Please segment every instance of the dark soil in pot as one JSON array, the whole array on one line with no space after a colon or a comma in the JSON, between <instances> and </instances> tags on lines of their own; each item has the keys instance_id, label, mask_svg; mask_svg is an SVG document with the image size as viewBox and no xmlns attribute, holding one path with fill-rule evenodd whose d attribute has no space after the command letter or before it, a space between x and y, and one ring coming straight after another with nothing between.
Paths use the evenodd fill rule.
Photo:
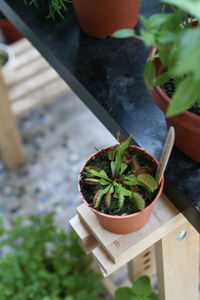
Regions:
<instances>
[{"instance_id":1,"label":"dark soil in pot","mask_svg":"<svg viewBox=\"0 0 200 300\"><path fill-rule=\"evenodd\" d=\"M101 208L97 208L95 209L105 214L111 215L115 215L119 216L132 214L138 211L129 197L125 197L125 201L123 207L119 210L117 206L117 202L113 202L112 206L108 209L104 203ZM88 162L86 166L91 166L91 165L104 170L107 174L110 179L112 176L110 165L110 161L108 160L107 151L101 151L99 155L93 158ZM93 207L93 202L94 196L99 189L100 189L100 185L87 185L84 181L87 176L83 172L82 174L80 183L81 191L84 197L88 202L91 207ZM155 177L156 169L155 163L150 160L149 156L145 156L138 153L133 152L135 151L129 149L128 153L130 157L134 157L141 167L148 167L152 176ZM142 196L145 200L145 207L147 207L155 198L158 192L158 189L152 193L146 190L143 186L138 187L138 191Z\"/></svg>"}]
</instances>

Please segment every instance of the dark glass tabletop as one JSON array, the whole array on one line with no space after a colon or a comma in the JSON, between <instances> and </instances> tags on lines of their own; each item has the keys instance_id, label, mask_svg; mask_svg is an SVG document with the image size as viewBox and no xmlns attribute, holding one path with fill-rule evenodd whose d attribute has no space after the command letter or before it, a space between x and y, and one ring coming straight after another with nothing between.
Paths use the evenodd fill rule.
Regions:
<instances>
[{"instance_id":1,"label":"dark glass tabletop","mask_svg":"<svg viewBox=\"0 0 200 300\"><path fill-rule=\"evenodd\" d=\"M164 115L154 104L146 90L143 78L144 64L150 50L145 48L142 42L133 38L118 40L111 38L101 40L90 37L83 33L80 29L71 5L69 5L69 12L66 19L54 22L45 18L45 13L32 7L25 5L24 1L0 0L0 9L33 44L49 62L80 98L114 136L120 130L124 138L131 134L135 143L159 158L167 130ZM174 148L166 172L166 178L164 191L170 199L184 214L191 223L200 231L200 165L194 162L175 147ZM147 16L160 9L157 0L147 0L141 8L141 12Z\"/></svg>"}]
</instances>

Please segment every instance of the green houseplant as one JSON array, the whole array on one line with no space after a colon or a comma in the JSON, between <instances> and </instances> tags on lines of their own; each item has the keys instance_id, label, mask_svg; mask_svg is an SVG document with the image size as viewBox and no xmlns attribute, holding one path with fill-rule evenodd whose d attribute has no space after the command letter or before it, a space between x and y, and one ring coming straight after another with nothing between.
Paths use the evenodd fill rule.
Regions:
<instances>
[{"instance_id":1,"label":"green houseplant","mask_svg":"<svg viewBox=\"0 0 200 300\"><path fill-rule=\"evenodd\" d=\"M147 19L141 16L144 27L138 37L133 31L127 30L119 31L113 34L114 37L127 36L133 36L143 40L146 46L153 48L145 67L144 74L145 81L150 94L157 105L166 113L168 126L175 126L176 134L176 145L186 154L196 161L200 162L200 95L199 91L200 83L200 28L198 24L198 19L200 19L200 5L199 1L163 0L163 2L170 6L171 10L166 11L153 15Z\"/></svg>"},{"instance_id":2,"label":"green houseplant","mask_svg":"<svg viewBox=\"0 0 200 300\"><path fill-rule=\"evenodd\" d=\"M1 221L0 226L0 299L3 300L94 300L103 300L105 293L100 281L100 276L94 273L89 269L90 259L83 252L78 243L75 233L70 232L66 234L63 230L58 230L54 224L52 216L49 215L41 217L32 216L26 219L19 217L13 221L11 229L6 229Z\"/></svg>"},{"instance_id":3,"label":"green houseplant","mask_svg":"<svg viewBox=\"0 0 200 300\"><path fill-rule=\"evenodd\" d=\"M131 136L124 142L120 141L121 144L101 149L91 156L82 167L79 178L79 191L84 202L89 205L98 218L103 227L112 232L121 234L131 232L139 229L146 224L151 213L153 207L162 192L164 181L163 177L159 187L155 179L155 176L158 163L152 156L140 148L130 145Z\"/></svg>"},{"instance_id":4,"label":"green houseplant","mask_svg":"<svg viewBox=\"0 0 200 300\"><path fill-rule=\"evenodd\" d=\"M92 36L99 38L105 38L110 35L115 31L121 28L132 28L136 25L138 20L139 0L129 0L123 1L119 0L115 0L113 5L113 0L48 0L46 3L48 11L47 18L52 18L55 20L56 16L63 18L68 10L67 3L72 2L80 25L84 32ZM33 4L37 7L41 6L45 1L43 0L25 0L27 4Z\"/></svg>"}]
</instances>

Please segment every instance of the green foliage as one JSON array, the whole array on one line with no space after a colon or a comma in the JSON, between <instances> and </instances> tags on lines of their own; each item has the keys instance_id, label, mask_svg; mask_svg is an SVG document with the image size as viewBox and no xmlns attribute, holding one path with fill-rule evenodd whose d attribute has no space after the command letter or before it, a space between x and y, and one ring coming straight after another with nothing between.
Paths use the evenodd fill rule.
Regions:
<instances>
[{"instance_id":1,"label":"green foliage","mask_svg":"<svg viewBox=\"0 0 200 300\"><path fill-rule=\"evenodd\" d=\"M31 4L35 5L35 7L39 9L42 3L47 2L48 2L48 7L49 11L47 17L48 19L52 19L55 20L56 15L57 15L63 19L64 17L64 16L68 10L67 7L67 3L71 3L73 1L69 0L33 0L24 0L26 4L33 5Z\"/></svg>"},{"instance_id":2,"label":"green foliage","mask_svg":"<svg viewBox=\"0 0 200 300\"><path fill-rule=\"evenodd\" d=\"M10 230L5 230L1 221L0 224L0 253L3 253L4 247L9 253L0 255L0 300L96 300L105 299L99 296L103 290L101 286L99 276L88 270L90 261L80 248L75 234L71 232L66 234L64 231L58 231L53 223L52 217L48 215L42 218L34 216L29 217L27 221L17 217Z\"/></svg>"},{"instance_id":3,"label":"green foliage","mask_svg":"<svg viewBox=\"0 0 200 300\"><path fill-rule=\"evenodd\" d=\"M157 190L158 186L156 181L151 174L151 170L146 166L141 167L141 166L136 154L131 152L128 148L132 138L129 136L127 140L115 147L111 148L107 151L107 158L110 162L110 172L111 176L109 177L105 171L95 166L89 166L84 169L85 178L83 183L90 185L97 185L98 187L93 199L93 208L101 208L105 206L110 212L114 209L115 214L125 206L125 199L129 199L129 201L136 211L144 209L145 205L145 199L143 191L147 190L150 194Z\"/></svg>"},{"instance_id":4,"label":"green foliage","mask_svg":"<svg viewBox=\"0 0 200 300\"><path fill-rule=\"evenodd\" d=\"M149 88L163 84L171 78L174 78L175 90L166 115L169 117L180 113L190 108L194 105L200 102L200 50L200 26L195 27L191 26L192 17L188 15L191 13L199 18L200 14L200 2L194 1L164 0L165 3L179 6L179 8L174 8L171 13L162 13L154 15L147 19L143 17L142 19L145 29L141 31L141 37L147 46L152 46L158 48L158 55L165 69L165 72L156 78L154 63L153 64L154 57L150 58L145 68L144 75L146 83Z\"/></svg>"},{"instance_id":5,"label":"green foliage","mask_svg":"<svg viewBox=\"0 0 200 300\"><path fill-rule=\"evenodd\" d=\"M147 47L156 47L158 50L156 57L159 57L165 69L165 72L156 77L154 62L155 57L152 57L147 61L144 72L144 78L147 86L151 89L156 86L162 85L170 79L174 79L175 90L166 115L169 117L176 115L196 105L197 110L200 105L200 36L200 26L192 26L192 21L193 17L200 19L200 4L199 0L159 0L167 5L171 5L171 12L166 13L165 11L153 15L148 18L141 16L144 27L141 31L139 36L135 34L134 30L125 31L121 30L113 33L112 37L121 38L124 36L135 37L143 40Z\"/></svg>"},{"instance_id":6,"label":"green foliage","mask_svg":"<svg viewBox=\"0 0 200 300\"><path fill-rule=\"evenodd\" d=\"M134 281L132 286L131 288L127 287L119 288L116 290L115 296L115 300L158 300L158 295L153 292L151 286L150 278L146 276L142 276L135 281Z\"/></svg>"}]
</instances>

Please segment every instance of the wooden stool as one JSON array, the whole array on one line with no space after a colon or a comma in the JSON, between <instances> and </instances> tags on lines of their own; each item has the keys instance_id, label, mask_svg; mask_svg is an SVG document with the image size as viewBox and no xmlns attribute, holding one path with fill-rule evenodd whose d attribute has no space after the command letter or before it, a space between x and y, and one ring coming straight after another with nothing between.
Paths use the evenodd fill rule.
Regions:
<instances>
[{"instance_id":1,"label":"wooden stool","mask_svg":"<svg viewBox=\"0 0 200 300\"><path fill-rule=\"evenodd\" d=\"M101 226L96 217L88 207L84 203L77 208L77 214L74 218L70 220L70 224L77 234L80 240L81 245L87 254L91 253L97 262L104 277L108 276L125 264L128 264L129 278L132 280L142 275L147 275L151 276L155 271L156 265L159 294L159 300L199 300L199 234L178 210L174 206L164 194L163 194L156 204L152 215L148 223L140 230L136 232L122 235L114 234L107 231Z\"/></svg>"},{"instance_id":2,"label":"wooden stool","mask_svg":"<svg viewBox=\"0 0 200 300\"><path fill-rule=\"evenodd\" d=\"M17 126L15 116L19 116L27 111L63 94L69 90L69 88L56 72L30 43L25 39L23 39L11 45L15 55L15 61L13 65L12 76L0 73L0 150L4 161L7 167L11 169L25 162L25 158L20 137Z\"/></svg>"}]
</instances>

